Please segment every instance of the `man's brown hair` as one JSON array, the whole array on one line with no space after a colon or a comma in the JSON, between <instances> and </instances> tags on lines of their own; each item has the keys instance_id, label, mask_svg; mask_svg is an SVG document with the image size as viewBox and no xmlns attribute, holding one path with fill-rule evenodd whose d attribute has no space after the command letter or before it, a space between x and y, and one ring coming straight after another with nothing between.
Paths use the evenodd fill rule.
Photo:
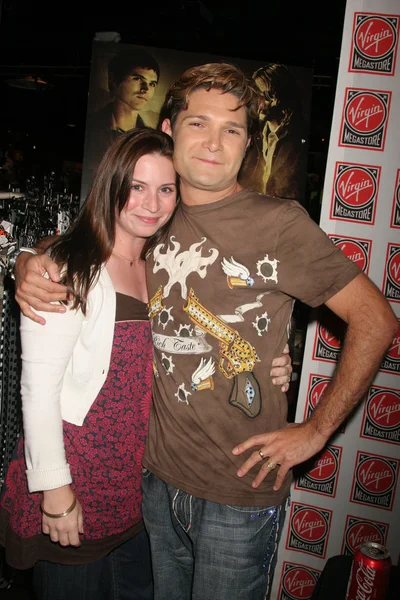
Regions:
<instances>
[{"instance_id":1,"label":"man's brown hair","mask_svg":"<svg viewBox=\"0 0 400 600\"><path fill-rule=\"evenodd\" d=\"M183 110L187 110L190 94L199 89L209 90L214 89L220 90L222 94L231 93L238 99L238 108L246 107L248 135L252 134L258 121L262 100L261 95L254 82L235 66L229 63L209 63L198 66L192 67L183 73L179 80L172 85L167 94L161 115L161 120L169 118L173 130L178 114Z\"/></svg>"}]
</instances>

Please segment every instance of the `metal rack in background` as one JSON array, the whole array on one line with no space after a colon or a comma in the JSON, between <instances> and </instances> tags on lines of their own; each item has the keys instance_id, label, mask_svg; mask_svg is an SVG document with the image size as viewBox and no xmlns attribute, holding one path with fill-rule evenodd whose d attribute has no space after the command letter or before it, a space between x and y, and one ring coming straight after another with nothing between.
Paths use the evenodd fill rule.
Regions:
<instances>
[{"instance_id":1,"label":"metal rack in background","mask_svg":"<svg viewBox=\"0 0 400 600\"><path fill-rule=\"evenodd\" d=\"M8 259L11 250L16 247L31 247L43 237L64 233L79 212L80 204L79 196L68 192L63 181L58 179L53 172L39 180L33 177L27 180L24 194L3 193L0 197L0 313L1 319L0 342L0 491L17 440L22 426L20 390L19 308L14 299L14 281L7 275Z\"/></svg>"}]
</instances>

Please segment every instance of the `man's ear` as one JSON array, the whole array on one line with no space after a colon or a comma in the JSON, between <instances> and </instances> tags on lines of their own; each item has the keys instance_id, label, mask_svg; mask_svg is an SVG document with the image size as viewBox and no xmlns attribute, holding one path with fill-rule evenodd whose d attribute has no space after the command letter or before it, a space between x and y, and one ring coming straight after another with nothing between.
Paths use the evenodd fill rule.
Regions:
<instances>
[{"instance_id":1,"label":"man's ear","mask_svg":"<svg viewBox=\"0 0 400 600\"><path fill-rule=\"evenodd\" d=\"M161 126L162 131L166 133L172 137L172 129L170 119L164 119Z\"/></svg>"}]
</instances>

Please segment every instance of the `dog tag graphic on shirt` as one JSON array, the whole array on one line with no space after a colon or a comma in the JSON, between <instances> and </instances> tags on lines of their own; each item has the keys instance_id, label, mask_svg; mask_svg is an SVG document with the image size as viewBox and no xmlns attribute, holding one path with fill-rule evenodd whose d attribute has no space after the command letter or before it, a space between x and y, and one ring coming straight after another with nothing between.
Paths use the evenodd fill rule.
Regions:
<instances>
[{"instance_id":1,"label":"dog tag graphic on shirt","mask_svg":"<svg viewBox=\"0 0 400 600\"><path fill-rule=\"evenodd\" d=\"M258 382L252 372L242 372L235 376L229 402L233 406L240 409L244 414L250 418L254 418L258 416L261 410L261 394Z\"/></svg>"}]
</instances>

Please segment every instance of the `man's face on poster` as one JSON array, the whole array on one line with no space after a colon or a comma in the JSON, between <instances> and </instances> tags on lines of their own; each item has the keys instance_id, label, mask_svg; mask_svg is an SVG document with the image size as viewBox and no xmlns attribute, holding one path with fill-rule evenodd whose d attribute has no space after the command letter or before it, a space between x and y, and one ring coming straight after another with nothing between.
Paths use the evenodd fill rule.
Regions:
<instances>
[{"instance_id":1,"label":"man's face on poster","mask_svg":"<svg viewBox=\"0 0 400 600\"><path fill-rule=\"evenodd\" d=\"M150 102L154 95L158 82L157 74L154 70L141 67L134 67L129 74L125 76L118 86L116 86L113 94L114 99L128 105L133 110L140 111Z\"/></svg>"},{"instance_id":2,"label":"man's face on poster","mask_svg":"<svg viewBox=\"0 0 400 600\"><path fill-rule=\"evenodd\" d=\"M278 102L276 98L271 92L270 87L264 79L260 77L255 80L257 86L264 96L264 103L263 107L261 111L263 118L269 121L280 121L282 117L282 113L279 107Z\"/></svg>"}]
</instances>

